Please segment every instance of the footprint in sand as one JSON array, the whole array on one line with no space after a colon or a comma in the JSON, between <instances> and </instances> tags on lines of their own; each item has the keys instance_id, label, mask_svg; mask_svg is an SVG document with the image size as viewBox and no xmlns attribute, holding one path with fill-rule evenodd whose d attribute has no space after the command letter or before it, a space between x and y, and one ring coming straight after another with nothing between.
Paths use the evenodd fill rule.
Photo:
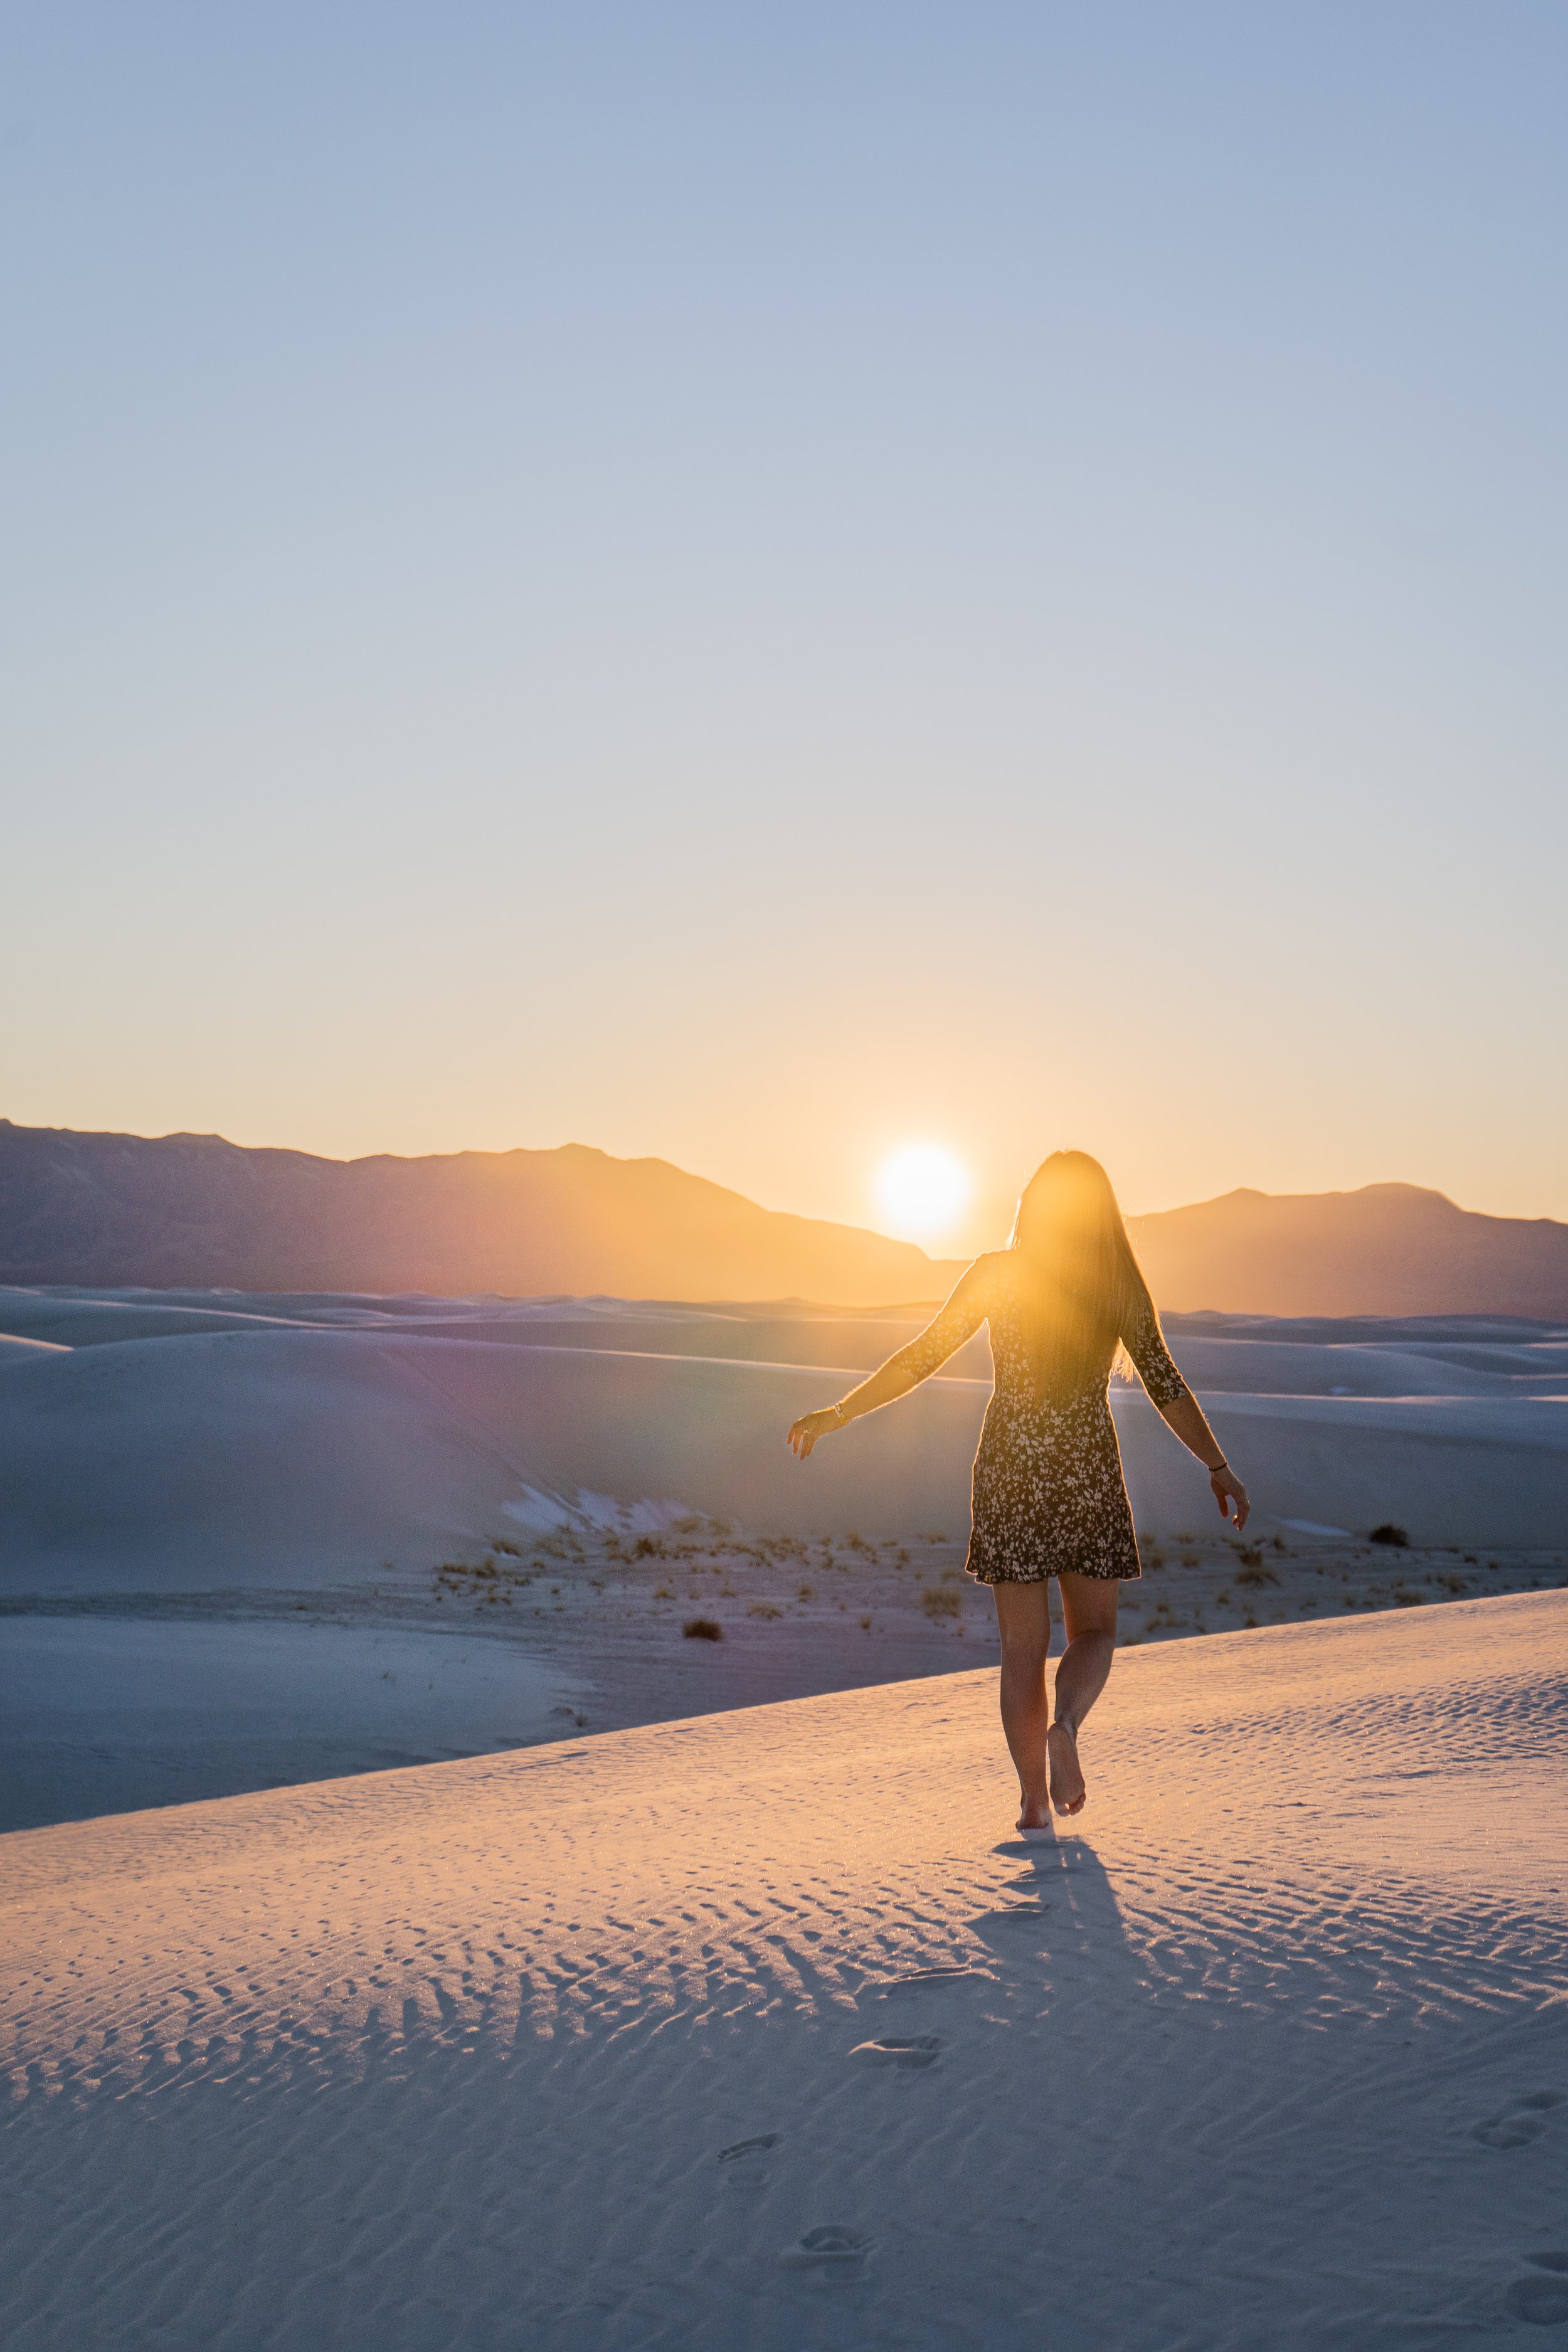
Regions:
<instances>
[{"instance_id":1,"label":"footprint in sand","mask_svg":"<svg viewBox=\"0 0 1568 2352\"><path fill-rule=\"evenodd\" d=\"M1550 2251L1525 2256L1545 2275L1526 2276L1512 2283L1504 2294L1504 2303L1511 2316L1535 2325L1551 2326L1568 2323L1568 2252Z\"/></svg>"},{"instance_id":2,"label":"footprint in sand","mask_svg":"<svg viewBox=\"0 0 1568 2352\"><path fill-rule=\"evenodd\" d=\"M1546 2128L1542 2115L1563 2104L1563 2095L1548 2090L1525 2095L1512 2102L1506 2109L1473 2127L1471 2136L1482 2144L1500 2150L1524 2146L1541 2137Z\"/></svg>"},{"instance_id":3,"label":"footprint in sand","mask_svg":"<svg viewBox=\"0 0 1568 2352\"><path fill-rule=\"evenodd\" d=\"M886 2038L866 2042L855 2046L850 2054L865 2063L898 2065L904 2068L922 2068L933 2064L946 2043L941 2036L929 2034L905 2038Z\"/></svg>"},{"instance_id":4,"label":"footprint in sand","mask_svg":"<svg viewBox=\"0 0 1568 2352\"><path fill-rule=\"evenodd\" d=\"M746 2191L760 2190L768 2181L770 2175L765 2159L770 2152L779 2145L783 2136L777 2132L752 2136L718 2151L718 2162L724 2168L727 2185L735 2189Z\"/></svg>"},{"instance_id":5,"label":"footprint in sand","mask_svg":"<svg viewBox=\"0 0 1568 2352\"><path fill-rule=\"evenodd\" d=\"M824 2225L811 2230L780 2255L780 2263L788 2268L853 2270L861 2264L871 2249L872 2240L841 2225Z\"/></svg>"},{"instance_id":6,"label":"footprint in sand","mask_svg":"<svg viewBox=\"0 0 1568 2352\"><path fill-rule=\"evenodd\" d=\"M878 1998L886 1999L965 1979L985 1978L986 1971L962 1965L938 1967L908 1972L889 1979L878 1989Z\"/></svg>"}]
</instances>

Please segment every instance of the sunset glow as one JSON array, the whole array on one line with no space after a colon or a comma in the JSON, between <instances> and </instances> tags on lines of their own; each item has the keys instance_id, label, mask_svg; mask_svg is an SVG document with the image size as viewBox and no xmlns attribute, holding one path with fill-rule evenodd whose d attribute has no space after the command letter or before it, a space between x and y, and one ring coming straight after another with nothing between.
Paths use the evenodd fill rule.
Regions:
<instances>
[{"instance_id":1,"label":"sunset glow","mask_svg":"<svg viewBox=\"0 0 1568 2352\"><path fill-rule=\"evenodd\" d=\"M973 1188L969 1171L952 1153L938 1144L916 1143L899 1148L882 1163L876 1179L876 1195L880 1213L889 1229L902 1237L921 1241L939 1238L950 1231L968 1203Z\"/></svg>"}]
</instances>

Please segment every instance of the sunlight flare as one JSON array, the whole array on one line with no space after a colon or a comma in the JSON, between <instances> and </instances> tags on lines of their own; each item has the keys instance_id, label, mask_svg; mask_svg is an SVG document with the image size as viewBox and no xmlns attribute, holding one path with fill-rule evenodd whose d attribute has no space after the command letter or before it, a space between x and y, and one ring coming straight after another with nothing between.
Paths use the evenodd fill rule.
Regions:
<instances>
[{"instance_id":1,"label":"sunlight flare","mask_svg":"<svg viewBox=\"0 0 1568 2352\"><path fill-rule=\"evenodd\" d=\"M950 1230L969 1202L973 1188L969 1171L954 1154L940 1145L912 1142L893 1151L878 1171L875 1190L879 1211L890 1230L903 1237L918 1240L938 1237Z\"/></svg>"}]
</instances>

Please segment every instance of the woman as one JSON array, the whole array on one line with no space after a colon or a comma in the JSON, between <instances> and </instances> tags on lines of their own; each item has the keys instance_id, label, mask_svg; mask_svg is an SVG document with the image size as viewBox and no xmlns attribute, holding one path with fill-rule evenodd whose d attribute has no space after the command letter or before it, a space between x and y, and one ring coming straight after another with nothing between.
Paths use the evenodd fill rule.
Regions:
<instances>
[{"instance_id":1,"label":"woman","mask_svg":"<svg viewBox=\"0 0 1568 2352\"><path fill-rule=\"evenodd\" d=\"M1079 1151L1056 1151L1042 1164L1020 1198L1008 1248L978 1257L928 1328L837 1404L797 1419L788 1435L793 1451L804 1460L821 1438L908 1392L937 1370L984 1321L988 1323L995 1381L973 1467L969 1574L993 1588L1002 1643L1001 1706L1005 1734L1020 1779L1020 1831L1047 1832L1051 1809L1076 1815L1087 1797L1077 1746L1079 1727L1108 1679L1115 1644L1119 1585L1142 1574L1107 1390L1113 1361L1123 1347L1163 1418L1206 1467L1222 1517L1246 1527L1249 1501L1169 1354L1109 1179L1097 1160ZM1050 1636L1048 1578L1058 1580L1067 1641L1056 1680L1054 1722L1045 1673Z\"/></svg>"}]
</instances>

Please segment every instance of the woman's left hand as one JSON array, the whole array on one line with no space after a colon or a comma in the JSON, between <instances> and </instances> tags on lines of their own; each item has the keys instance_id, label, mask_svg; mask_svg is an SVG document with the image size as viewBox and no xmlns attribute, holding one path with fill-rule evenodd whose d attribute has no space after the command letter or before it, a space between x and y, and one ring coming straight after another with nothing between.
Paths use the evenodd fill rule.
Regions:
<instances>
[{"instance_id":1,"label":"woman's left hand","mask_svg":"<svg viewBox=\"0 0 1568 2352\"><path fill-rule=\"evenodd\" d=\"M827 1408L806 1414L795 1422L788 1432L788 1444L798 1458L803 1460L808 1457L819 1438L844 1426L844 1418L836 1408Z\"/></svg>"},{"instance_id":2,"label":"woman's left hand","mask_svg":"<svg viewBox=\"0 0 1568 2352\"><path fill-rule=\"evenodd\" d=\"M1238 1532L1244 1528L1249 1515L1250 1506L1245 1487L1226 1466L1211 1473L1211 1489L1215 1495L1221 1516L1228 1521L1231 1515L1230 1503L1235 1503L1235 1523Z\"/></svg>"}]
</instances>

